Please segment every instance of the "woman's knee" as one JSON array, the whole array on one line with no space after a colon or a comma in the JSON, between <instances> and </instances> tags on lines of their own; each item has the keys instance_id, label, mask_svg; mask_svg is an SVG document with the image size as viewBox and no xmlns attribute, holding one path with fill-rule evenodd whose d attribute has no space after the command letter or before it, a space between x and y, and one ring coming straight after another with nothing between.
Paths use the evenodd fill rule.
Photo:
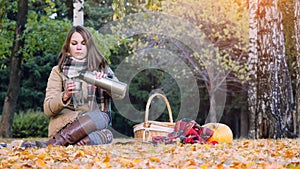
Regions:
<instances>
[{"instance_id":1,"label":"woman's knee","mask_svg":"<svg viewBox=\"0 0 300 169\"><path fill-rule=\"evenodd\" d=\"M96 126L97 129L100 130L107 128L107 127L109 123L109 117L106 113L99 110L95 110L97 111L92 111L87 113L87 114L92 120Z\"/></svg>"}]
</instances>

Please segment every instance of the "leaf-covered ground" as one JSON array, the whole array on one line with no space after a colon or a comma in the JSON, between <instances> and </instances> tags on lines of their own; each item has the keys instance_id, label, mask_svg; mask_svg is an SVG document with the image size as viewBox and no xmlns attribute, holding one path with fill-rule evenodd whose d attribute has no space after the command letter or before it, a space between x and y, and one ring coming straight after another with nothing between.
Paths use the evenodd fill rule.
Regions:
<instances>
[{"instance_id":1,"label":"leaf-covered ground","mask_svg":"<svg viewBox=\"0 0 300 169\"><path fill-rule=\"evenodd\" d=\"M188 144L156 145L140 142L133 139L115 139L113 144L98 146L72 146L64 147L58 146L54 147L50 146L46 148L31 148L25 149L18 147L4 148L0 149L0 159L1 161L0 168L62 168L66 169L89 168L93 169L104 168L115 168L119 169L124 168L159 168L163 169L176 168L190 169L197 168L214 168L218 169L227 168L254 168L252 169L263 168L273 169L280 168L287 168L300 169L300 139L289 139L273 140L269 139L251 140L236 140L231 144L218 144L214 145L204 144Z\"/></svg>"}]
</instances>

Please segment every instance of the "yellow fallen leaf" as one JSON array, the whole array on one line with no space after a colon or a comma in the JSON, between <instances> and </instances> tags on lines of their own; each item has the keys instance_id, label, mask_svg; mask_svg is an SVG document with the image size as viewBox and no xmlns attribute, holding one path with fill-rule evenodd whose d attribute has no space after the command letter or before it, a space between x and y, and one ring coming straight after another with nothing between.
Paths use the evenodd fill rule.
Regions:
<instances>
[{"instance_id":1,"label":"yellow fallen leaf","mask_svg":"<svg viewBox=\"0 0 300 169\"><path fill-rule=\"evenodd\" d=\"M201 165L201 169L208 169L208 166L206 165Z\"/></svg>"},{"instance_id":2,"label":"yellow fallen leaf","mask_svg":"<svg viewBox=\"0 0 300 169\"><path fill-rule=\"evenodd\" d=\"M123 167L133 167L134 165L132 161L128 159L124 158L116 158L115 161L116 162L119 164Z\"/></svg>"},{"instance_id":3,"label":"yellow fallen leaf","mask_svg":"<svg viewBox=\"0 0 300 169\"><path fill-rule=\"evenodd\" d=\"M34 154L30 154L26 156L28 157L27 158L31 160L33 160L36 156Z\"/></svg>"},{"instance_id":4,"label":"yellow fallen leaf","mask_svg":"<svg viewBox=\"0 0 300 169\"><path fill-rule=\"evenodd\" d=\"M106 156L104 160L103 159L103 163L108 162L110 161L110 157Z\"/></svg>"},{"instance_id":5,"label":"yellow fallen leaf","mask_svg":"<svg viewBox=\"0 0 300 169\"><path fill-rule=\"evenodd\" d=\"M148 159L152 162L160 162L160 158L156 157L151 157Z\"/></svg>"},{"instance_id":6,"label":"yellow fallen leaf","mask_svg":"<svg viewBox=\"0 0 300 169\"><path fill-rule=\"evenodd\" d=\"M10 163L6 160L2 160L1 163L1 167L6 168L10 168Z\"/></svg>"},{"instance_id":7,"label":"yellow fallen leaf","mask_svg":"<svg viewBox=\"0 0 300 169\"><path fill-rule=\"evenodd\" d=\"M195 146L191 146L190 149L192 151L197 151L197 147Z\"/></svg>"},{"instance_id":8,"label":"yellow fallen leaf","mask_svg":"<svg viewBox=\"0 0 300 169\"><path fill-rule=\"evenodd\" d=\"M133 160L133 164L134 162L136 164L141 162L141 159L137 158Z\"/></svg>"},{"instance_id":9,"label":"yellow fallen leaf","mask_svg":"<svg viewBox=\"0 0 300 169\"><path fill-rule=\"evenodd\" d=\"M42 153L37 156L39 159L44 159L46 156L46 154Z\"/></svg>"},{"instance_id":10,"label":"yellow fallen leaf","mask_svg":"<svg viewBox=\"0 0 300 169\"><path fill-rule=\"evenodd\" d=\"M104 164L106 168L110 168L111 166L109 162L104 162L106 163L102 163Z\"/></svg>"},{"instance_id":11,"label":"yellow fallen leaf","mask_svg":"<svg viewBox=\"0 0 300 169\"><path fill-rule=\"evenodd\" d=\"M36 163L37 167L41 168L45 168L46 167L46 163L42 160L41 159L37 159Z\"/></svg>"},{"instance_id":12,"label":"yellow fallen leaf","mask_svg":"<svg viewBox=\"0 0 300 169\"><path fill-rule=\"evenodd\" d=\"M248 162L246 165L247 168L255 165L255 162L251 161L252 162Z\"/></svg>"},{"instance_id":13,"label":"yellow fallen leaf","mask_svg":"<svg viewBox=\"0 0 300 169\"><path fill-rule=\"evenodd\" d=\"M217 167L217 169L223 169L224 168L222 164L218 164Z\"/></svg>"},{"instance_id":14,"label":"yellow fallen leaf","mask_svg":"<svg viewBox=\"0 0 300 169\"><path fill-rule=\"evenodd\" d=\"M209 144L204 144L204 148L208 151L211 147L211 145Z\"/></svg>"},{"instance_id":15,"label":"yellow fallen leaf","mask_svg":"<svg viewBox=\"0 0 300 169\"><path fill-rule=\"evenodd\" d=\"M13 163L11 168L19 169L20 168L21 169L22 168L20 164L17 162L15 162ZM24 167L23 166L23 168L24 168Z\"/></svg>"},{"instance_id":16,"label":"yellow fallen leaf","mask_svg":"<svg viewBox=\"0 0 300 169\"><path fill-rule=\"evenodd\" d=\"M94 157L93 161L96 162L94 163L100 162L100 158L98 157Z\"/></svg>"},{"instance_id":17,"label":"yellow fallen leaf","mask_svg":"<svg viewBox=\"0 0 300 169\"><path fill-rule=\"evenodd\" d=\"M25 149L22 153L22 155L27 155L31 153L26 150Z\"/></svg>"},{"instance_id":18,"label":"yellow fallen leaf","mask_svg":"<svg viewBox=\"0 0 300 169\"><path fill-rule=\"evenodd\" d=\"M188 166L196 166L197 164L194 160L190 159L188 159L186 163Z\"/></svg>"},{"instance_id":19,"label":"yellow fallen leaf","mask_svg":"<svg viewBox=\"0 0 300 169\"><path fill-rule=\"evenodd\" d=\"M76 158L81 157L85 156L84 155L84 152L80 150L78 151L77 152L75 156Z\"/></svg>"},{"instance_id":20,"label":"yellow fallen leaf","mask_svg":"<svg viewBox=\"0 0 300 169\"><path fill-rule=\"evenodd\" d=\"M85 154L91 156L94 154L94 153L90 151L86 151Z\"/></svg>"}]
</instances>

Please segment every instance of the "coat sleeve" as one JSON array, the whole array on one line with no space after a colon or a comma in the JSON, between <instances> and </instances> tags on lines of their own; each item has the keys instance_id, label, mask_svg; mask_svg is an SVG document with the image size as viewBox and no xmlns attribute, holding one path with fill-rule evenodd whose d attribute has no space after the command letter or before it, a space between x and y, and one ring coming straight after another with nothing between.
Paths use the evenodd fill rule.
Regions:
<instances>
[{"instance_id":1,"label":"coat sleeve","mask_svg":"<svg viewBox=\"0 0 300 169\"><path fill-rule=\"evenodd\" d=\"M64 108L71 102L70 99L65 103L62 100L63 91L63 87L62 76L59 70L58 66L56 66L52 68L50 75L48 79L46 91L46 94L43 107L44 107L44 112L48 117L54 116L61 112L63 108Z\"/></svg>"}]
</instances>

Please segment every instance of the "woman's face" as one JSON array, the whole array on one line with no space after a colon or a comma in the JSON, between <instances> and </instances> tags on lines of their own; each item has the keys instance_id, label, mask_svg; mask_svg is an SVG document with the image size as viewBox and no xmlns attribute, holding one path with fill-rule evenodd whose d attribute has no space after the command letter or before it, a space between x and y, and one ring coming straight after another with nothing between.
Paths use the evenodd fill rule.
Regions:
<instances>
[{"instance_id":1,"label":"woman's face","mask_svg":"<svg viewBox=\"0 0 300 169\"><path fill-rule=\"evenodd\" d=\"M71 56L72 56L78 59L82 59L86 57L87 53L86 41L83 38L80 33L76 32L74 32L71 37L70 42L70 52Z\"/></svg>"}]
</instances>

